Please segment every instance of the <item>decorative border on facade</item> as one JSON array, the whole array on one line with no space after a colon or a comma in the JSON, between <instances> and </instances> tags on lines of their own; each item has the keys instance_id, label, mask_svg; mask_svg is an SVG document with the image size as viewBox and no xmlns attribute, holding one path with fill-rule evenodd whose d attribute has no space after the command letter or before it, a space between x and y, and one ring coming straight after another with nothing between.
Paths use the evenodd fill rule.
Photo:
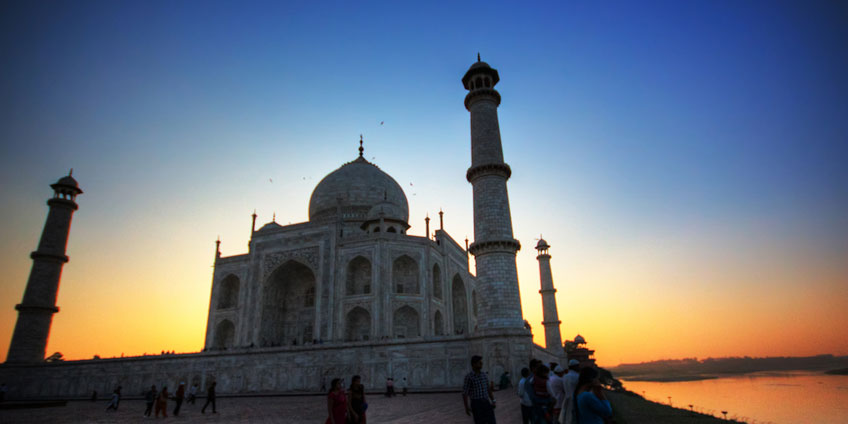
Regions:
<instances>
[{"instance_id":1,"label":"decorative border on facade","mask_svg":"<svg viewBox=\"0 0 848 424\"><path fill-rule=\"evenodd\" d=\"M470 253L476 256L488 253L495 253L495 252L515 254L521 247L518 240L512 239L510 240L498 240L474 242L470 245L469 250Z\"/></svg>"},{"instance_id":2,"label":"decorative border on facade","mask_svg":"<svg viewBox=\"0 0 848 424\"><path fill-rule=\"evenodd\" d=\"M466 109L470 111L470 106L473 101L478 98L487 98L495 102L497 107L501 102L501 97L499 93L494 89L490 88L479 88L471 91L466 95L464 102Z\"/></svg>"},{"instance_id":3,"label":"decorative border on facade","mask_svg":"<svg viewBox=\"0 0 848 424\"><path fill-rule=\"evenodd\" d=\"M467 171L466 178L468 182L473 182L474 179L484 176L492 175L501 176L508 180L511 175L511 168L506 163L493 163L491 164L486 164L474 167L470 167Z\"/></svg>"},{"instance_id":4,"label":"decorative border on facade","mask_svg":"<svg viewBox=\"0 0 848 424\"><path fill-rule=\"evenodd\" d=\"M271 253L265 256L263 260L263 279L267 278L279 265L289 260L299 260L304 262L311 267L313 272L317 272L319 268L318 260L319 252L319 248L316 246L313 247L303 248Z\"/></svg>"}]
</instances>

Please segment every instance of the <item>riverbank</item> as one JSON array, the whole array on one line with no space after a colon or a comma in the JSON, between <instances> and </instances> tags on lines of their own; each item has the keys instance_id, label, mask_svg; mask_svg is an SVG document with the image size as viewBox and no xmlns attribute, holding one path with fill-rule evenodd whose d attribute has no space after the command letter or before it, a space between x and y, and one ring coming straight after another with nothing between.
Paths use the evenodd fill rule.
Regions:
<instances>
[{"instance_id":1,"label":"riverbank","mask_svg":"<svg viewBox=\"0 0 848 424\"><path fill-rule=\"evenodd\" d=\"M716 424L739 423L738 421L720 419L712 416L677 408L647 400L631 392L606 392L612 406L615 420L617 424L683 424L687 423L708 424Z\"/></svg>"}]
</instances>

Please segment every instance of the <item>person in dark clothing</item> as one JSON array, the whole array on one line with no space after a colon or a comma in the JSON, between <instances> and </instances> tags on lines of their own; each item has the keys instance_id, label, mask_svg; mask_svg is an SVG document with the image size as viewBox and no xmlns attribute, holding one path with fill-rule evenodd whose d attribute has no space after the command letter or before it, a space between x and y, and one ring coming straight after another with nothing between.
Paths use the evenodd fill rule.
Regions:
<instances>
[{"instance_id":1,"label":"person in dark clothing","mask_svg":"<svg viewBox=\"0 0 848 424\"><path fill-rule=\"evenodd\" d=\"M114 391L111 398L110 402L107 407L106 409L107 411L111 409L117 411L121 396L121 391L122 387L118 386Z\"/></svg>"},{"instance_id":2,"label":"person in dark clothing","mask_svg":"<svg viewBox=\"0 0 848 424\"><path fill-rule=\"evenodd\" d=\"M181 382L177 390L174 395L175 404L175 408L173 411L173 416L178 416L182 404L185 397L185 383Z\"/></svg>"},{"instance_id":3,"label":"person in dark clothing","mask_svg":"<svg viewBox=\"0 0 848 424\"><path fill-rule=\"evenodd\" d=\"M496 420L494 412L495 402L493 391L493 383L488 380L488 374L482 371L483 362L481 356L475 355L471 359L472 371L465 376L462 391L462 396L466 414L473 417L475 424L495 424Z\"/></svg>"},{"instance_id":4,"label":"person in dark clothing","mask_svg":"<svg viewBox=\"0 0 848 424\"><path fill-rule=\"evenodd\" d=\"M145 393L146 409L143 416L149 417L153 410L153 406L156 398L157 393L156 386L152 385L150 390Z\"/></svg>"},{"instance_id":5,"label":"person in dark clothing","mask_svg":"<svg viewBox=\"0 0 848 424\"><path fill-rule=\"evenodd\" d=\"M211 404L212 406L212 413L217 413L216 408L216 394L215 392L216 382L213 382L209 387L207 391L207 400L201 410L201 413L205 413L205 409Z\"/></svg>"}]
</instances>

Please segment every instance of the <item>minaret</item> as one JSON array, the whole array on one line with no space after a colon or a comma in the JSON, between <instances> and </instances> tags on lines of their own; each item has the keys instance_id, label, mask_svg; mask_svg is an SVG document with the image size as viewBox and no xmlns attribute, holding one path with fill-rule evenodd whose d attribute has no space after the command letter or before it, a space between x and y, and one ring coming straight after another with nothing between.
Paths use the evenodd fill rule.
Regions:
<instances>
[{"instance_id":1,"label":"minaret","mask_svg":"<svg viewBox=\"0 0 848 424\"><path fill-rule=\"evenodd\" d=\"M537 259L539 262L541 288L539 292L542 298L543 316L543 320L542 324L545 330L546 350L556 354L558 356L563 356L563 347L560 330L561 321L559 320L555 296L556 290L553 285L552 274L550 264L551 256L547 253L550 247L544 239L541 238L535 247L538 252Z\"/></svg>"},{"instance_id":2,"label":"minaret","mask_svg":"<svg viewBox=\"0 0 848 424\"><path fill-rule=\"evenodd\" d=\"M47 218L37 250L31 253L33 264L22 302L16 306L18 317L8 352L7 363L30 363L43 361L53 315L60 310L56 306L57 294L63 265L70 260L65 254L73 212L78 208L74 198L82 192L72 175L72 169L68 176L51 185L55 196L47 201L49 208Z\"/></svg>"},{"instance_id":3,"label":"minaret","mask_svg":"<svg viewBox=\"0 0 848 424\"><path fill-rule=\"evenodd\" d=\"M471 139L471 166L465 175L473 187L474 227L474 241L468 249L475 257L477 276L480 288L478 292L478 331L483 332L510 330L524 332L524 322L521 309L516 263L516 253L520 248L520 244L513 236L509 203L506 183L511 174L510 167L504 163L497 112L501 97L494 87L499 81L498 72L480 59L478 53L478 61L471 66L462 79L463 86L469 91L465 98L465 107L470 113Z\"/></svg>"}]
</instances>

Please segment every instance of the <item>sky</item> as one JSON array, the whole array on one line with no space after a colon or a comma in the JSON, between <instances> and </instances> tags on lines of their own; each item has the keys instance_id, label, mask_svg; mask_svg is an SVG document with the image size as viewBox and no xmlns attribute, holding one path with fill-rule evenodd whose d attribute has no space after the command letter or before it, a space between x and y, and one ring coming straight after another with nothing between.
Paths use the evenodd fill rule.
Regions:
<instances>
[{"instance_id":1,"label":"sky","mask_svg":"<svg viewBox=\"0 0 848 424\"><path fill-rule=\"evenodd\" d=\"M5 358L21 299L52 193L48 186L72 169L83 190L72 227L47 354L60 351L69 359L201 350L204 341L216 237L225 256L246 252L254 208L260 225L275 217L282 224L306 221L310 193L323 176L356 157L360 133L365 137L365 156L397 180L409 198L411 234L424 235L424 217L445 210L445 228L456 240L473 239L471 186L463 178L470 163L470 131L461 78L478 54L500 73L500 124L505 160L514 172L508 184L515 236L523 245L517 256L522 308L539 344L544 345L538 265L533 247L541 234L549 243L562 336L584 335L601 366L682 357L848 355L848 46L848 6L837 1L694 1L680 2L354 2L121 2L7 1L0 5L0 268L0 362Z\"/></svg>"}]
</instances>

